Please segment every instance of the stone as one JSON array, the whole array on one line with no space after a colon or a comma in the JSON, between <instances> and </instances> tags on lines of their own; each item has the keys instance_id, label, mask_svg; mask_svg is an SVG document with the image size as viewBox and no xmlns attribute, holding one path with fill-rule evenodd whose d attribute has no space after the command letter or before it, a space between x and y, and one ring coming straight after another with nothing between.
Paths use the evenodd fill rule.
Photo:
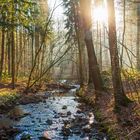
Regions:
<instances>
[{"instance_id":1,"label":"stone","mask_svg":"<svg viewBox=\"0 0 140 140\"><path fill-rule=\"evenodd\" d=\"M31 138L30 134L26 133L23 133L21 137L21 140L31 140Z\"/></svg>"},{"instance_id":2,"label":"stone","mask_svg":"<svg viewBox=\"0 0 140 140\"><path fill-rule=\"evenodd\" d=\"M91 131L91 129L89 125L87 125L83 127L82 130L86 133L90 133Z\"/></svg>"},{"instance_id":3,"label":"stone","mask_svg":"<svg viewBox=\"0 0 140 140\"><path fill-rule=\"evenodd\" d=\"M59 112L60 117L65 118L67 117L67 114L65 113L60 112L60 114Z\"/></svg>"},{"instance_id":4,"label":"stone","mask_svg":"<svg viewBox=\"0 0 140 140\"><path fill-rule=\"evenodd\" d=\"M43 100L43 103L46 103L46 100Z\"/></svg>"},{"instance_id":5,"label":"stone","mask_svg":"<svg viewBox=\"0 0 140 140\"><path fill-rule=\"evenodd\" d=\"M73 133L79 135L81 134L81 131L78 129L74 129Z\"/></svg>"},{"instance_id":6,"label":"stone","mask_svg":"<svg viewBox=\"0 0 140 140\"><path fill-rule=\"evenodd\" d=\"M76 110L78 111L75 113L79 114L83 112L81 110Z\"/></svg>"},{"instance_id":7,"label":"stone","mask_svg":"<svg viewBox=\"0 0 140 140\"><path fill-rule=\"evenodd\" d=\"M48 125L52 125L53 123L53 121L49 119L48 118L46 122Z\"/></svg>"},{"instance_id":8,"label":"stone","mask_svg":"<svg viewBox=\"0 0 140 140\"><path fill-rule=\"evenodd\" d=\"M51 140L46 138L45 139L43 136L38 138L40 139L38 140Z\"/></svg>"},{"instance_id":9,"label":"stone","mask_svg":"<svg viewBox=\"0 0 140 140\"><path fill-rule=\"evenodd\" d=\"M43 122L42 121L40 117L39 119L39 123Z\"/></svg>"},{"instance_id":10,"label":"stone","mask_svg":"<svg viewBox=\"0 0 140 140\"><path fill-rule=\"evenodd\" d=\"M32 120L32 123L35 123L35 120Z\"/></svg>"},{"instance_id":11,"label":"stone","mask_svg":"<svg viewBox=\"0 0 140 140\"><path fill-rule=\"evenodd\" d=\"M63 109L67 109L67 106L65 105L61 108Z\"/></svg>"},{"instance_id":12,"label":"stone","mask_svg":"<svg viewBox=\"0 0 140 140\"><path fill-rule=\"evenodd\" d=\"M53 118L57 118L56 119L61 117L57 114L53 116L55 117Z\"/></svg>"},{"instance_id":13,"label":"stone","mask_svg":"<svg viewBox=\"0 0 140 140\"><path fill-rule=\"evenodd\" d=\"M46 130L43 134L43 137L41 138L45 138L42 140L51 140L51 139L48 132Z\"/></svg>"},{"instance_id":14,"label":"stone","mask_svg":"<svg viewBox=\"0 0 140 140\"><path fill-rule=\"evenodd\" d=\"M72 114L69 110L67 113L67 116L70 116Z\"/></svg>"},{"instance_id":15,"label":"stone","mask_svg":"<svg viewBox=\"0 0 140 140\"><path fill-rule=\"evenodd\" d=\"M70 128L66 127L63 126L62 129L62 133L64 136L68 136L71 135L72 132Z\"/></svg>"}]
</instances>

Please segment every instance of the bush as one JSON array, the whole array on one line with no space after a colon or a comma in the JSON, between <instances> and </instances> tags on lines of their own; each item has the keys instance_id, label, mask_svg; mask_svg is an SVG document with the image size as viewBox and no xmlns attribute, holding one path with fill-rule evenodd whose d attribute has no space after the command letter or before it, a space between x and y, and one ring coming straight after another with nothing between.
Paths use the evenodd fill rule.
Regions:
<instances>
[{"instance_id":1,"label":"bush","mask_svg":"<svg viewBox=\"0 0 140 140\"><path fill-rule=\"evenodd\" d=\"M112 86L112 79L111 70L107 70L109 71L102 71L102 73L101 73L104 86L104 87L109 88Z\"/></svg>"},{"instance_id":2,"label":"bush","mask_svg":"<svg viewBox=\"0 0 140 140\"><path fill-rule=\"evenodd\" d=\"M135 69L122 69L121 72L123 80L124 79L131 80L135 80L140 79L140 71L139 71Z\"/></svg>"}]
</instances>

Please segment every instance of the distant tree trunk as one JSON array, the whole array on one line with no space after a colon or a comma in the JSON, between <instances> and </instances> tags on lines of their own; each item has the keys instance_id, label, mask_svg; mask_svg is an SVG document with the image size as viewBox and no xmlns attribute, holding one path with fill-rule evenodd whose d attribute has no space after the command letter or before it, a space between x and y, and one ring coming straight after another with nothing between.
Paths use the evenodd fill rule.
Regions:
<instances>
[{"instance_id":1,"label":"distant tree trunk","mask_svg":"<svg viewBox=\"0 0 140 140\"><path fill-rule=\"evenodd\" d=\"M100 72L98 62L97 64L97 59L95 53L94 46L92 38L92 27L91 10L91 0L80 0L81 12L83 26L84 30L85 38L84 37L87 49L88 58L89 68L89 72L90 74L88 75L92 77L92 82L93 80L94 86L96 91L102 91L103 89L102 81Z\"/></svg>"},{"instance_id":2,"label":"distant tree trunk","mask_svg":"<svg viewBox=\"0 0 140 140\"><path fill-rule=\"evenodd\" d=\"M70 74L71 74L72 80L74 77L74 62L72 61ZM71 48L70 51L70 56L71 60L73 60L73 48Z\"/></svg>"},{"instance_id":3,"label":"distant tree trunk","mask_svg":"<svg viewBox=\"0 0 140 140\"><path fill-rule=\"evenodd\" d=\"M44 62L43 64L45 57L45 51L46 45L44 44L42 49L42 53L40 54L42 54L41 59L40 72L40 76L42 74L43 70L43 66Z\"/></svg>"},{"instance_id":4,"label":"distant tree trunk","mask_svg":"<svg viewBox=\"0 0 140 140\"><path fill-rule=\"evenodd\" d=\"M81 88L83 86L84 82L83 68L83 66L82 59L83 61L82 56L82 50L80 45L78 45L79 57L79 70L80 78L80 82Z\"/></svg>"},{"instance_id":5,"label":"distant tree trunk","mask_svg":"<svg viewBox=\"0 0 140 140\"><path fill-rule=\"evenodd\" d=\"M18 62L20 54L19 56L20 52L19 54L19 42L18 29L16 28L14 39L15 38L14 46L15 44L15 72L16 70L15 78L15 82L17 82L18 72Z\"/></svg>"},{"instance_id":6,"label":"distant tree trunk","mask_svg":"<svg viewBox=\"0 0 140 140\"><path fill-rule=\"evenodd\" d=\"M122 40L122 44L124 44L125 38L126 24L126 0L123 0L123 27ZM124 51L124 47L122 46L120 57L120 62L122 68L123 66L123 57Z\"/></svg>"},{"instance_id":7,"label":"distant tree trunk","mask_svg":"<svg viewBox=\"0 0 140 140\"><path fill-rule=\"evenodd\" d=\"M99 29L99 36L100 42L99 40L100 48L99 57L99 61L100 71L102 71L102 35L101 22L100 22L99 26L100 24Z\"/></svg>"},{"instance_id":8,"label":"distant tree trunk","mask_svg":"<svg viewBox=\"0 0 140 140\"><path fill-rule=\"evenodd\" d=\"M7 62L8 50L7 42L8 44L7 39L8 41L7 37L8 39L8 33L9 32L5 31L6 36L5 41L5 58L3 59L5 59L4 72L7 73L7 66L8 60Z\"/></svg>"},{"instance_id":9,"label":"distant tree trunk","mask_svg":"<svg viewBox=\"0 0 140 140\"><path fill-rule=\"evenodd\" d=\"M74 22L75 24L74 25L75 29L76 37L78 48L79 55L78 53L79 61L79 71L80 85L82 87L84 83L84 79L83 68L83 50L85 43L83 43L83 35L82 31L81 26L79 23L79 18L78 20L79 15L77 9L79 8L73 4L74 14Z\"/></svg>"},{"instance_id":10,"label":"distant tree trunk","mask_svg":"<svg viewBox=\"0 0 140 140\"><path fill-rule=\"evenodd\" d=\"M97 20L96 22L97 26L97 32L96 47L96 52L97 58L99 65L100 71L102 71L102 21L98 19ZM94 6L96 10L96 7L103 7L104 5L104 4L103 0L95 0L95 5Z\"/></svg>"},{"instance_id":11,"label":"distant tree trunk","mask_svg":"<svg viewBox=\"0 0 140 140\"><path fill-rule=\"evenodd\" d=\"M115 103L115 107L116 109L121 105L126 106L129 102L130 101L127 97L124 92L122 83L121 78L121 73L119 63L119 59L117 45L116 28L115 13L114 2L113 0L109 0L107 1L108 9L108 20L109 36L109 47L111 59L112 73L112 77L114 92Z\"/></svg>"},{"instance_id":12,"label":"distant tree trunk","mask_svg":"<svg viewBox=\"0 0 140 140\"><path fill-rule=\"evenodd\" d=\"M26 75L26 59L27 61L26 56L26 48L27 50L26 45L26 40L27 42L26 37L26 35L24 31L24 36L22 37L24 37L23 41L24 43L23 56L23 72L25 77Z\"/></svg>"},{"instance_id":13,"label":"distant tree trunk","mask_svg":"<svg viewBox=\"0 0 140 140\"><path fill-rule=\"evenodd\" d=\"M33 68L34 60L34 33L32 33L31 38L32 42L31 46L32 48L31 52L32 56L32 66Z\"/></svg>"},{"instance_id":14,"label":"distant tree trunk","mask_svg":"<svg viewBox=\"0 0 140 140\"><path fill-rule=\"evenodd\" d=\"M4 58L4 53L5 39L5 28L3 26L2 31L2 39L1 43L2 41L1 46L1 58L0 71L0 82L2 79L2 74L3 70Z\"/></svg>"},{"instance_id":15,"label":"distant tree trunk","mask_svg":"<svg viewBox=\"0 0 140 140\"><path fill-rule=\"evenodd\" d=\"M8 75L11 75L11 42L10 33L11 32L7 31L7 39L8 53Z\"/></svg>"},{"instance_id":16,"label":"distant tree trunk","mask_svg":"<svg viewBox=\"0 0 140 140\"><path fill-rule=\"evenodd\" d=\"M16 76L17 78L20 73L19 71L20 67L20 63L22 67L22 63L23 51L23 35L22 31L20 31L19 36L19 52L18 53L19 57L17 61L16 68Z\"/></svg>"},{"instance_id":17,"label":"distant tree trunk","mask_svg":"<svg viewBox=\"0 0 140 140\"><path fill-rule=\"evenodd\" d=\"M40 46L39 42L40 40L39 29L40 28L36 26L35 31L35 56L36 54L37 53ZM39 73L39 54L38 54L36 62L36 66L35 75L38 75Z\"/></svg>"},{"instance_id":18,"label":"distant tree trunk","mask_svg":"<svg viewBox=\"0 0 140 140\"><path fill-rule=\"evenodd\" d=\"M14 27L11 32L11 53L12 63L11 67L12 69L12 87L14 90L15 86L15 47L14 34Z\"/></svg>"},{"instance_id":19,"label":"distant tree trunk","mask_svg":"<svg viewBox=\"0 0 140 140\"><path fill-rule=\"evenodd\" d=\"M140 3L138 3L137 6L137 48L136 46L137 52L137 69L140 70Z\"/></svg>"}]
</instances>

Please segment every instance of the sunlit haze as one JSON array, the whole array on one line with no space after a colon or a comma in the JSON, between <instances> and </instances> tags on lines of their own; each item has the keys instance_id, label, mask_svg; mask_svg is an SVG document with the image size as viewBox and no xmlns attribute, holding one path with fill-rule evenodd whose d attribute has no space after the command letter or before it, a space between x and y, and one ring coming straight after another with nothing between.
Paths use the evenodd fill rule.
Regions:
<instances>
[{"instance_id":1,"label":"sunlit haze","mask_svg":"<svg viewBox=\"0 0 140 140\"><path fill-rule=\"evenodd\" d=\"M106 23L108 16L107 9L102 7L98 7L94 9L93 12L93 17L94 21L97 21Z\"/></svg>"}]
</instances>

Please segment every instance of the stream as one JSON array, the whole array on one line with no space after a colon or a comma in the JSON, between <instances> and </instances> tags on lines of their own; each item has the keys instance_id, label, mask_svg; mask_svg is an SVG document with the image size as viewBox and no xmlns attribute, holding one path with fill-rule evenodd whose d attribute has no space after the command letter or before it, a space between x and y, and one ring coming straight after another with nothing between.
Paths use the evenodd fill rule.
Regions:
<instances>
[{"instance_id":1,"label":"stream","mask_svg":"<svg viewBox=\"0 0 140 140\"><path fill-rule=\"evenodd\" d=\"M80 101L78 97L75 94L76 90L80 87L79 86L75 86L75 88L68 91L70 92L63 94L56 93L58 94L51 94L51 97L46 91L45 95L48 96L43 102L26 104L27 105L19 105L14 108L19 112L25 112L26 114L25 116L20 118L21 119L14 120L10 120L7 116L6 121L6 122L21 131L19 133L10 138L10 140L43 140L47 139L56 140L106 140L108 139L106 134L99 131L98 122L95 120L92 107L88 106L84 103ZM5 121L1 119L0 123L4 122Z\"/></svg>"}]
</instances>

